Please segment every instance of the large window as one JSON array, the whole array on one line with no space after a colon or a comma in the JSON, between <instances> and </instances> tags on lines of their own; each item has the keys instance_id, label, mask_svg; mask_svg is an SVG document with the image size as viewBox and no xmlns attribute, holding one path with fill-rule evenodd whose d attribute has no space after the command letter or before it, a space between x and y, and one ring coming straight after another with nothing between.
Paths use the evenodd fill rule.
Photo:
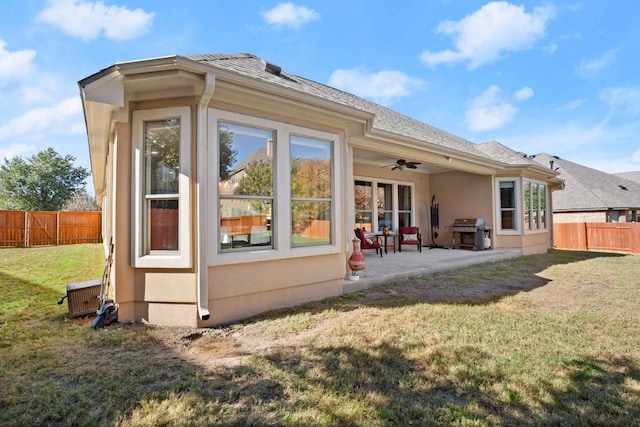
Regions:
<instances>
[{"instance_id":1,"label":"large window","mask_svg":"<svg viewBox=\"0 0 640 427\"><path fill-rule=\"evenodd\" d=\"M134 207L134 266L139 267L187 267L191 266L190 253L189 199L190 133L189 107L163 109L134 111L133 115Z\"/></svg>"},{"instance_id":2,"label":"large window","mask_svg":"<svg viewBox=\"0 0 640 427\"><path fill-rule=\"evenodd\" d=\"M220 220L219 241L219 250L230 251L256 247L273 248L273 228L274 162L275 130L265 129L220 121L218 125L219 175L219 216Z\"/></svg>"},{"instance_id":3,"label":"large window","mask_svg":"<svg viewBox=\"0 0 640 427\"><path fill-rule=\"evenodd\" d=\"M332 194L332 142L294 135L290 139L291 214L291 246L326 244L331 242Z\"/></svg>"},{"instance_id":4,"label":"large window","mask_svg":"<svg viewBox=\"0 0 640 427\"><path fill-rule=\"evenodd\" d=\"M341 164L341 150L337 149L339 137L335 134L266 119L215 109L209 109L208 120L208 160L210 169L208 209L210 213L207 226L210 237L208 241L209 265L219 265L338 253L342 250L342 236L336 233L336 214L342 212L340 174L336 172L336 165Z\"/></svg>"},{"instance_id":5,"label":"large window","mask_svg":"<svg viewBox=\"0 0 640 427\"><path fill-rule=\"evenodd\" d=\"M382 182L365 179L356 179L354 183L355 205L355 226L380 233L386 227L393 231L397 231L400 226L414 226L413 185L394 182ZM375 203L373 203L375 189Z\"/></svg>"}]
</instances>

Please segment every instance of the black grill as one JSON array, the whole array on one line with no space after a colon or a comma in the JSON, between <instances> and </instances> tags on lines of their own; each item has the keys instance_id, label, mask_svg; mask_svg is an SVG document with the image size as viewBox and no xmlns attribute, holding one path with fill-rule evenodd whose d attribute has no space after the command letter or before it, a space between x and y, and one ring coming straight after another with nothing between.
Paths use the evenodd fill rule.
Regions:
<instances>
[{"instance_id":1,"label":"black grill","mask_svg":"<svg viewBox=\"0 0 640 427\"><path fill-rule=\"evenodd\" d=\"M483 218L461 218L455 220L453 225L450 226L452 233L452 249L464 247L470 247L475 251L488 249L491 244L486 244L490 237L490 227L484 225L484 221ZM458 234L459 239L459 243L456 245L456 234Z\"/></svg>"}]
</instances>

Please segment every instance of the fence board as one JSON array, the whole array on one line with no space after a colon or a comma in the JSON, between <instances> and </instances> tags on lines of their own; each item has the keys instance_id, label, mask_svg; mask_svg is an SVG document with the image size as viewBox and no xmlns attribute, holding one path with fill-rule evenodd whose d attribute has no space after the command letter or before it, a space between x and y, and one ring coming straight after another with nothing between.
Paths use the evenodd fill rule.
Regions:
<instances>
[{"instance_id":1,"label":"fence board","mask_svg":"<svg viewBox=\"0 0 640 427\"><path fill-rule=\"evenodd\" d=\"M83 243L98 243L102 241L101 228L101 212L73 212L69 211L51 212L35 211L31 212L17 211L0 211L0 246L7 247L57 245Z\"/></svg>"},{"instance_id":2,"label":"fence board","mask_svg":"<svg viewBox=\"0 0 640 427\"><path fill-rule=\"evenodd\" d=\"M560 223L554 225L554 246L561 249L580 250L591 250L640 253L640 224L636 223Z\"/></svg>"}]
</instances>

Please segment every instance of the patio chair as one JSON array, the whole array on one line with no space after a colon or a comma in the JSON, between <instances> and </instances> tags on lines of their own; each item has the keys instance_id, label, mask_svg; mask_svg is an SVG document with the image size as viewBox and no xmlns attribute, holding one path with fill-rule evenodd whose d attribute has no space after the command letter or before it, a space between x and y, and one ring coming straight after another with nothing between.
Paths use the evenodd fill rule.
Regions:
<instances>
[{"instance_id":1,"label":"patio chair","mask_svg":"<svg viewBox=\"0 0 640 427\"><path fill-rule=\"evenodd\" d=\"M361 250L368 249L375 249L377 254L379 253L381 257L383 256L382 251L383 253L382 246L377 236L374 235L370 237L367 237L364 232L361 228L357 228L354 230L356 237L360 238L361 244Z\"/></svg>"},{"instance_id":2,"label":"patio chair","mask_svg":"<svg viewBox=\"0 0 640 427\"><path fill-rule=\"evenodd\" d=\"M402 245L417 245L417 249L420 253L422 248L421 239L421 234L418 227L400 227L399 234L399 252L402 252Z\"/></svg>"}]
</instances>

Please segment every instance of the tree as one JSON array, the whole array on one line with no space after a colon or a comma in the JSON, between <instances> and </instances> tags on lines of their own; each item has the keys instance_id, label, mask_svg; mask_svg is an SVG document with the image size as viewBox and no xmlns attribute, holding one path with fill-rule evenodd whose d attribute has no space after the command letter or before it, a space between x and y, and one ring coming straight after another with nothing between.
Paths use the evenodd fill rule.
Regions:
<instances>
[{"instance_id":1,"label":"tree","mask_svg":"<svg viewBox=\"0 0 640 427\"><path fill-rule=\"evenodd\" d=\"M220 180L221 181L228 179L231 166L235 163L238 152L233 147L233 133L228 131L221 130L219 133L219 158Z\"/></svg>"},{"instance_id":2,"label":"tree","mask_svg":"<svg viewBox=\"0 0 640 427\"><path fill-rule=\"evenodd\" d=\"M87 168L74 166L75 157L69 155L62 157L52 147L39 152L26 160L17 156L10 160L5 159L4 164L0 166L0 208L11 210L26 210L57 211L80 190L84 187L89 173Z\"/></svg>"},{"instance_id":3,"label":"tree","mask_svg":"<svg viewBox=\"0 0 640 427\"><path fill-rule=\"evenodd\" d=\"M99 211L100 209L95 200L95 198L88 194L85 189L82 189L77 192L62 206L61 210L66 211Z\"/></svg>"}]
</instances>

